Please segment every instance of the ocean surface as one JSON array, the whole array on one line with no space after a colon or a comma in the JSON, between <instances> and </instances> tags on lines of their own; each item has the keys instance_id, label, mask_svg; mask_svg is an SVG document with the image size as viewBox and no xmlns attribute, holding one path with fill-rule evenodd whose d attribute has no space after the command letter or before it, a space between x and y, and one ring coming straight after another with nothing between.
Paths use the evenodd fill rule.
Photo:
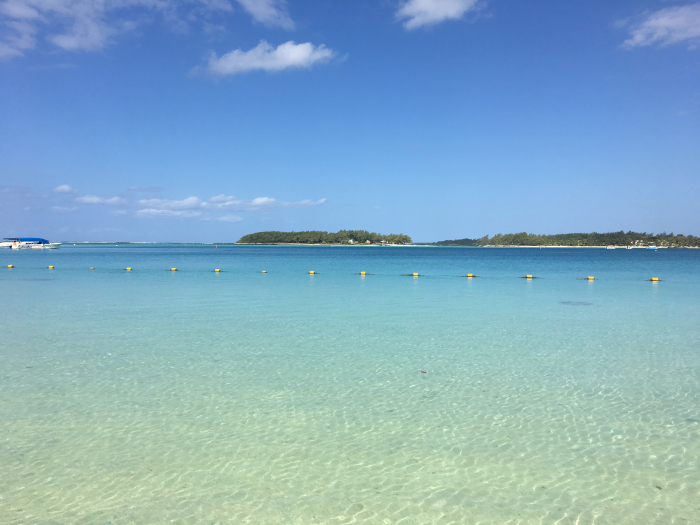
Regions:
<instances>
[{"instance_id":1,"label":"ocean surface","mask_svg":"<svg viewBox=\"0 0 700 525\"><path fill-rule=\"evenodd\" d=\"M700 524L700 250L657 250L339 247L66 245L57 250L0 251L0 524L47 524L317 524Z\"/></svg>"}]
</instances>

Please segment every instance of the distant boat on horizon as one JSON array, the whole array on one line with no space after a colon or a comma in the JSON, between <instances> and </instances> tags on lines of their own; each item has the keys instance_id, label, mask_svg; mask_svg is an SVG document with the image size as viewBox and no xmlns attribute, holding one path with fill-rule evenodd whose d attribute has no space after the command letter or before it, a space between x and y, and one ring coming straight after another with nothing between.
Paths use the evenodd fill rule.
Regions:
<instances>
[{"instance_id":1,"label":"distant boat on horizon","mask_svg":"<svg viewBox=\"0 0 700 525\"><path fill-rule=\"evenodd\" d=\"M610 245L606 246L606 249L615 249L615 246L613 245Z\"/></svg>"},{"instance_id":2,"label":"distant boat on horizon","mask_svg":"<svg viewBox=\"0 0 700 525\"><path fill-rule=\"evenodd\" d=\"M647 246L646 249L649 250L656 250L658 249L657 246Z\"/></svg>"}]
</instances>

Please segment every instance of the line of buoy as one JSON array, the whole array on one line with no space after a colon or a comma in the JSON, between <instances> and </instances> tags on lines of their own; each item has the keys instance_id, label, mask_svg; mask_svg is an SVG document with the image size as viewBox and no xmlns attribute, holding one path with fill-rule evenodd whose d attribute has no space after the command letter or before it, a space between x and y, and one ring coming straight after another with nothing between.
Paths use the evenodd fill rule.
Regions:
<instances>
[{"instance_id":1,"label":"line of buoy","mask_svg":"<svg viewBox=\"0 0 700 525\"><path fill-rule=\"evenodd\" d=\"M541 277L534 276L530 274L518 278L530 280L535 279L541 279ZM600 280L593 276L588 276L584 278L578 278L578 280L585 280L587 281ZM664 280L657 277L653 277L645 281L652 282L660 282ZM416 272L409 274L400 274L403 276L408 276L417 277L423 275ZM472 278L481 277L470 273L460 277ZM367 276L368 275L374 275L364 271L362 271L355 275ZM317 271L311 270L307 273L310 275L316 275ZM5 267L10 269L15 268L13 264L9 264ZM54 269L56 268L52 265L45 267L48 269ZM220 269L214 269L214 272L219 273L223 271ZM132 271L132 267L126 267L125 271ZM179 271L178 269L173 267L169 271ZM90 267L89 270L94 270L96 267ZM268 273L266 269L260 273Z\"/></svg>"}]
</instances>

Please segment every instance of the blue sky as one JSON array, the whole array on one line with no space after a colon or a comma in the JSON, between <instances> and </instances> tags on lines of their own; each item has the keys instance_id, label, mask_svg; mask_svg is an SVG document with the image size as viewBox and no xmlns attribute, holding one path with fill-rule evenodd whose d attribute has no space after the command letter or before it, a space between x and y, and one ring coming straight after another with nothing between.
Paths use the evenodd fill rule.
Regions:
<instances>
[{"instance_id":1,"label":"blue sky","mask_svg":"<svg viewBox=\"0 0 700 525\"><path fill-rule=\"evenodd\" d=\"M244 234L262 230L357 229L408 234L422 242L518 231L549 233L627 230L700 234L700 3L667 1L363 0L341 1L291 0L0 0L0 235L42 236L53 240L234 241Z\"/></svg>"}]
</instances>

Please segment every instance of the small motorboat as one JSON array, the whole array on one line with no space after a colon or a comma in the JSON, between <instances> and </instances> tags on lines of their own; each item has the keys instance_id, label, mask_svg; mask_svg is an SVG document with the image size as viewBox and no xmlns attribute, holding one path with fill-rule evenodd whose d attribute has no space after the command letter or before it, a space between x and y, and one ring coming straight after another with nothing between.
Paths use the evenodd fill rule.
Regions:
<instances>
[{"instance_id":1,"label":"small motorboat","mask_svg":"<svg viewBox=\"0 0 700 525\"><path fill-rule=\"evenodd\" d=\"M11 249L56 249L60 247L61 243L52 243L46 239L40 238L16 238L18 239L12 239Z\"/></svg>"},{"instance_id":2,"label":"small motorboat","mask_svg":"<svg viewBox=\"0 0 700 525\"><path fill-rule=\"evenodd\" d=\"M657 246L656 246L651 245L646 247L646 250L656 250L658 249Z\"/></svg>"},{"instance_id":3,"label":"small motorboat","mask_svg":"<svg viewBox=\"0 0 700 525\"><path fill-rule=\"evenodd\" d=\"M3 238L1 242L0 243L0 248L6 248L11 249L13 246L13 244L18 244L19 242L19 238Z\"/></svg>"},{"instance_id":4,"label":"small motorboat","mask_svg":"<svg viewBox=\"0 0 700 525\"><path fill-rule=\"evenodd\" d=\"M606 246L606 249L615 249L615 246L613 245L610 245Z\"/></svg>"}]
</instances>

